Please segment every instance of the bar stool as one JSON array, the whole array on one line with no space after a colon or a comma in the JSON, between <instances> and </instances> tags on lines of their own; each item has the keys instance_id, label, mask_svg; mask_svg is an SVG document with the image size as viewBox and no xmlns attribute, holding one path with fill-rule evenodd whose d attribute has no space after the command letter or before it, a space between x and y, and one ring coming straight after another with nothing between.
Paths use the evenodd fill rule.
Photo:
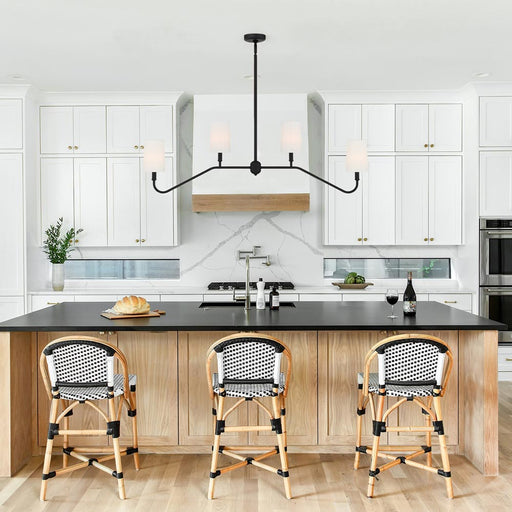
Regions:
<instances>
[{"instance_id":1,"label":"bar stool","mask_svg":"<svg viewBox=\"0 0 512 512\"><path fill-rule=\"evenodd\" d=\"M286 498L291 499L288 465L285 411L285 401L287 394L291 369L291 355L289 349L277 339L267 335L252 333L238 333L218 340L208 349L207 360L207 374L210 396L213 402L212 412L214 416L215 431L209 482L208 499L213 499L214 493L215 478L229 471L249 465L253 465L283 477ZM226 432L257 432L260 431L274 431L277 436L277 446L256 447L257 450L265 450L264 453L251 457L241 456L238 451L252 451L255 447L249 446L227 447L220 444L221 435ZM250 401L255 404L269 416L270 425L225 426L226 418L246 401ZM223 454L239 461L229 466L218 469L219 454ZM278 453L280 457L281 468L276 468L260 461ZM226 410L226 398L239 398L234 404ZM286 374L281 371L282 357L283 353L287 360ZM212 374L211 362L216 354L217 372ZM268 397L271 401L271 408L263 404L261 400Z\"/></svg>"},{"instance_id":2,"label":"bar stool","mask_svg":"<svg viewBox=\"0 0 512 512\"><path fill-rule=\"evenodd\" d=\"M449 459L446 443L441 406L441 399L444 395L453 363L453 357L446 343L441 339L427 335L406 334L386 338L373 346L366 356L364 374L358 373L357 442L354 469L358 470L361 452L371 454L371 464L369 472L368 497L373 497L375 479L377 475L399 464L405 464L440 475L445 479L447 493L449 498L453 498L453 492ZM420 407L425 417L425 426L388 426L386 421L391 413L408 401ZM424 432L426 436L426 444L422 446L406 446L380 445L380 435L385 432ZM368 402L370 404L373 423L373 446L361 446L362 420ZM438 433L443 468L432 468L431 439L432 432ZM386 397L399 397L398 401L385 410ZM378 361L378 373L370 373L370 366L376 356ZM427 464L421 464L413 459L427 453ZM377 468L378 456L391 461ZM395 457L391 452L412 452L403 456ZM373 401L377 396L377 406Z\"/></svg>"},{"instance_id":3,"label":"bar stool","mask_svg":"<svg viewBox=\"0 0 512 512\"><path fill-rule=\"evenodd\" d=\"M93 466L115 477L118 483L119 499L125 499L125 491L121 455L134 454L135 469L139 470L136 412L136 376L128 374L126 357L118 348L97 338L79 335L60 338L51 342L44 348L40 358L40 369L47 393L51 401L48 437L44 459L40 500L45 501L48 479L56 476L89 466ZM90 406L106 421L106 428L101 430L69 430L69 418L73 413L73 409L80 404ZM78 436L111 436L113 446L109 448L79 447L68 447L68 439L69 435ZM132 420L133 447L120 448L120 418L123 406L126 406L128 415ZM56 435L63 435L63 467L50 472L53 443ZM107 413L94 402L107 399L108 405ZM102 463L115 458L115 471ZM86 453L105 453L102 457L95 458L85 457ZM118 361L122 374L114 374L114 360ZM70 456L81 461L69 466L68 461ZM62 420L64 429L59 428Z\"/></svg>"}]
</instances>

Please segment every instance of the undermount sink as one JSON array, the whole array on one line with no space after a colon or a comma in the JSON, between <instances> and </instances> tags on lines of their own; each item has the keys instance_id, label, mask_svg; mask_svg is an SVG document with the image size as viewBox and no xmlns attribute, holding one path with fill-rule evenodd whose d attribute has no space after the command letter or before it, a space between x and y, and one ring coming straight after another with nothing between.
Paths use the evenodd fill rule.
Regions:
<instances>
[{"instance_id":1,"label":"undermount sink","mask_svg":"<svg viewBox=\"0 0 512 512\"><path fill-rule=\"evenodd\" d=\"M227 301L223 302L202 302L199 306L199 308L207 308L228 307L244 307L245 303L244 301L240 301L236 302L232 301ZM280 307L295 307L294 302L280 302ZM251 301L251 308L256 310L256 303ZM270 307L268 301L265 306L266 308Z\"/></svg>"}]
</instances>

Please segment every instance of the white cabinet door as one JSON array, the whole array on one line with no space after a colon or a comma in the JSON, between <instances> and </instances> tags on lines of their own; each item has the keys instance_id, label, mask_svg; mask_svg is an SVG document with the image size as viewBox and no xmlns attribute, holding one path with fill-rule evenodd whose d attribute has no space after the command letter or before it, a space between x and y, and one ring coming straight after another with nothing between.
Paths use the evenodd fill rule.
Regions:
<instances>
[{"instance_id":1,"label":"white cabinet door","mask_svg":"<svg viewBox=\"0 0 512 512\"><path fill-rule=\"evenodd\" d=\"M411 104L407 105L396 105L396 151L428 151L428 105L424 104Z\"/></svg>"},{"instance_id":2,"label":"white cabinet door","mask_svg":"<svg viewBox=\"0 0 512 512\"><path fill-rule=\"evenodd\" d=\"M480 146L487 147L512 146L512 97L480 97Z\"/></svg>"},{"instance_id":3,"label":"white cabinet door","mask_svg":"<svg viewBox=\"0 0 512 512\"><path fill-rule=\"evenodd\" d=\"M0 322L1 322L20 316L24 314L24 301L23 297L0 297Z\"/></svg>"},{"instance_id":4,"label":"white cabinet door","mask_svg":"<svg viewBox=\"0 0 512 512\"><path fill-rule=\"evenodd\" d=\"M360 182L359 188L353 194L344 194L326 185L325 193L327 197L325 215L326 224L325 241L325 245L358 245L362 244L362 187ZM346 157L329 157L328 162L328 180L336 185L345 189L349 189L353 188L354 182L353 173L346 171L345 165Z\"/></svg>"},{"instance_id":5,"label":"white cabinet door","mask_svg":"<svg viewBox=\"0 0 512 512\"><path fill-rule=\"evenodd\" d=\"M40 126L41 148L41 153L46 154L72 154L74 142L73 139L73 107L69 106L63 106L49 107L40 107Z\"/></svg>"},{"instance_id":6,"label":"white cabinet door","mask_svg":"<svg viewBox=\"0 0 512 512\"><path fill-rule=\"evenodd\" d=\"M461 156L431 156L429 160L429 245L454 245L461 244L462 238L462 167Z\"/></svg>"},{"instance_id":7,"label":"white cabinet door","mask_svg":"<svg viewBox=\"0 0 512 512\"><path fill-rule=\"evenodd\" d=\"M74 215L75 229L82 228L84 231L78 235L75 242L78 247L96 246L107 246L107 192L106 159L102 158L75 158L74 163Z\"/></svg>"},{"instance_id":8,"label":"white cabinet door","mask_svg":"<svg viewBox=\"0 0 512 512\"><path fill-rule=\"evenodd\" d=\"M401 245L428 245L428 156L404 156L396 158L396 244Z\"/></svg>"},{"instance_id":9,"label":"white cabinet door","mask_svg":"<svg viewBox=\"0 0 512 512\"><path fill-rule=\"evenodd\" d=\"M391 104L380 105L376 104L374 105L362 105L362 139L366 141L368 151L394 151L395 145L395 106Z\"/></svg>"},{"instance_id":10,"label":"white cabinet door","mask_svg":"<svg viewBox=\"0 0 512 512\"><path fill-rule=\"evenodd\" d=\"M42 239L44 242L46 236L45 231L52 223L54 226L59 218L63 216L63 232L74 226L73 203L73 190L74 186L73 171L73 159L57 158L41 158L41 217Z\"/></svg>"},{"instance_id":11,"label":"white cabinet door","mask_svg":"<svg viewBox=\"0 0 512 512\"><path fill-rule=\"evenodd\" d=\"M11 295L23 294L24 237L23 226L24 213L23 208L23 171L22 154L0 154L0 215L2 226L0 240L0 294Z\"/></svg>"},{"instance_id":12,"label":"white cabinet door","mask_svg":"<svg viewBox=\"0 0 512 512\"><path fill-rule=\"evenodd\" d=\"M108 215L108 246L140 246L140 175L138 158L109 158L107 164Z\"/></svg>"},{"instance_id":13,"label":"white cabinet door","mask_svg":"<svg viewBox=\"0 0 512 512\"><path fill-rule=\"evenodd\" d=\"M157 193L153 188L151 174L143 170L141 165L141 242L143 246L173 246L177 244L176 237L177 225L176 210L176 192L165 194ZM172 158L166 158L166 171L163 173L159 173L159 186L166 189L175 184L175 178L174 163Z\"/></svg>"},{"instance_id":14,"label":"white cabinet door","mask_svg":"<svg viewBox=\"0 0 512 512\"><path fill-rule=\"evenodd\" d=\"M328 110L328 151L336 153L345 153L347 149L347 142L351 140L357 140L361 139L361 105L329 105Z\"/></svg>"},{"instance_id":15,"label":"white cabinet door","mask_svg":"<svg viewBox=\"0 0 512 512\"><path fill-rule=\"evenodd\" d=\"M22 149L23 145L23 129L22 120L23 116L22 99L2 99L0 102L0 149Z\"/></svg>"},{"instance_id":16,"label":"white cabinet door","mask_svg":"<svg viewBox=\"0 0 512 512\"><path fill-rule=\"evenodd\" d=\"M107 153L139 153L139 106L107 106Z\"/></svg>"},{"instance_id":17,"label":"white cabinet door","mask_svg":"<svg viewBox=\"0 0 512 512\"><path fill-rule=\"evenodd\" d=\"M361 184L363 192L363 212L362 216L363 222L363 244L370 245L395 245L395 158L390 156L369 156L369 170L363 173Z\"/></svg>"},{"instance_id":18,"label":"white cabinet door","mask_svg":"<svg viewBox=\"0 0 512 512\"><path fill-rule=\"evenodd\" d=\"M173 107L168 105L166 106L140 106L140 136L139 140L142 147L147 140L164 140L165 152L173 152Z\"/></svg>"},{"instance_id":19,"label":"white cabinet door","mask_svg":"<svg viewBox=\"0 0 512 512\"><path fill-rule=\"evenodd\" d=\"M429 107L429 151L450 151L457 152L462 150L462 104L431 104Z\"/></svg>"},{"instance_id":20,"label":"white cabinet door","mask_svg":"<svg viewBox=\"0 0 512 512\"><path fill-rule=\"evenodd\" d=\"M480 152L480 216L508 216L512 215L512 152Z\"/></svg>"},{"instance_id":21,"label":"white cabinet door","mask_svg":"<svg viewBox=\"0 0 512 512\"><path fill-rule=\"evenodd\" d=\"M79 107L74 107L74 138L74 153L105 153L106 149L106 115L104 106L83 106Z\"/></svg>"}]
</instances>

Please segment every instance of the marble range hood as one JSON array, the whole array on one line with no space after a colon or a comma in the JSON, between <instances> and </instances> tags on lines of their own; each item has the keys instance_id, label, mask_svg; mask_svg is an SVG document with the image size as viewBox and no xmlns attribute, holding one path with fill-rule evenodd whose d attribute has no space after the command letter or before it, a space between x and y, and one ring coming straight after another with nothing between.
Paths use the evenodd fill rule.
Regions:
<instances>
[{"instance_id":1,"label":"marble range hood","mask_svg":"<svg viewBox=\"0 0 512 512\"><path fill-rule=\"evenodd\" d=\"M309 211L310 177L297 170L265 169L256 177L247 169L216 169L192 182L192 206L194 212L217 211ZM223 145L213 142L215 132L220 130L229 134L229 149L223 151L223 165L249 165L253 158L253 95L195 95L194 100L193 148L193 172L196 174L216 164L218 150ZM295 164L309 169L307 130L307 94L258 94L258 160L264 165L288 165L288 148L282 148L282 132L284 124L291 123L300 134L300 147L294 150Z\"/></svg>"}]
</instances>

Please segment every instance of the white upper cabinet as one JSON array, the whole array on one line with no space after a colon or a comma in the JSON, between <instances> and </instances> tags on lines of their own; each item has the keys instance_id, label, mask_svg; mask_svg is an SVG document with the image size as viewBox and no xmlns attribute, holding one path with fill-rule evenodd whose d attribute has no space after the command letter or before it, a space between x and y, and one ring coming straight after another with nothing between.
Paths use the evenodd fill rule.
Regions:
<instances>
[{"instance_id":1,"label":"white upper cabinet","mask_svg":"<svg viewBox=\"0 0 512 512\"><path fill-rule=\"evenodd\" d=\"M325 245L393 245L395 241L395 169L394 156L369 156L369 171L362 172L359 189L352 194L346 195L330 187L326 187L327 201L325 215L326 220ZM329 158L329 181L347 190L353 187L353 174L346 171L345 166L345 157L333 156Z\"/></svg>"},{"instance_id":2,"label":"white upper cabinet","mask_svg":"<svg viewBox=\"0 0 512 512\"><path fill-rule=\"evenodd\" d=\"M462 150L462 106L458 104L409 104L405 105L396 105L396 151L425 152L429 151L458 152Z\"/></svg>"},{"instance_id":3,"label":"white upper cabinet","mask_svg":"<svg viewBox=\"0 0 512 512\"><path fill-rule=\"evenodd\" d=\"M163 140L164 144L165 152L169 153L173 151L173 110L172 106L140 106L140 133L139 142L143 145L146 140Z\"/></svg>"},{"instance_id":4,"label":"white upper cabinet","mask_svg":"<svg viewBox=\"0 0 512 512\"><path fill-rule=\"evenodd\" d=\"M462 104L431 104L429 107L429 151L458 152L462 150Z\"/></svg>"},{"instance_id":5,"label":"white upper cabinet","mask_svg":"<svg viewBox=\"0 0 512 512\"><path fill-rule=\"evenodd\" d=\"M412 156L408 157L397 157L396 187L397 193L396 242L400 245L456 245L461 244L462 234L461 222L462 202L462 170L461 157L457 156Z\"/></svg>"},{"instance_id":6,"label":"white upper cabinet","mask_svg":"<svg viewBox=\"0 0 512 512\"><path fill-rule=\"evenodd\" d=\"M41 158L41 217L42 239L45 237L44 232L51 224L54 226L59 218L63 216L63 230L65 231L74 226L73 199L74 182L73 171L73 159L57 158Z\"/></svg>"},{"instance_id":7,"label":"white upper cabinet","mask_svg":"<svg viewBox=\"0 0 512 512\"><path fill-rule=\"evenodd\" d=\"M41 107L40 114L41 153L47 154L52 153L73 153L73 107L68 107L60 106L58 107Z\"/></svg>"},{"instance_id":8,"label":"white upper cabinet","mask_svg":"<svg viewBox=\"0 0 512 512\"><path fill-rule=\"evenodd\" d=\"M164 140L165 144L165 152L173 152L173 107L169 105L162 106L107 106L107 153L141 153L144 148L144 141L152 139Z\"/></svg>"},{"instance_id":9,"label":"white upper cabinet","mask_svg":"<svg viewBox=\"0 0 512 512\"><path fill-rule=\"evenodd\" d=\"M328 151L334 153L345 153L347 149L347 142L351 140L356 140L361 139L361 105L329 105L328 112Z\"/></svg>"},{"instance_id":10,"label":"white upper cabinet","mask_svg":"<svg viewBox=\"0 0 512 512\"><path fill-rule=\"evenodd\" d=\"M420 104L412 104L410 105L396 105L396 151L428 151L428 105Z\"/></svg>"},{"instance_id":11,"label":"white upper cabinet","mask_svg":"<svg viewBox=\"0 0 512 512\"><path fill-rule=\"evenodd\" d=\"M106 126L105 121L105 106L85 106L81 107L63 106L45 106L40 109L41 154L105 153L106 146L105 141Z\"/></svg>"},{"instance_id":12,"label":"white upper cabinet","mask_svg":"<svg viewBox=\"0 0 512 512\"><path fill-rule=\"evenodd\" d=\"M368 151L383 152L395 151L395 106L392 104L373 104L371 105L362 105L362 139L366 141Z\"/></svg>"},{"instance_id":13,"label":"white upper cabinet","mask_svg":"<svg viewBox=\"0 0 512 512\"><path fill-rule=\"evenodd\" d=\"M500 147L512 146L512 97L480 97L480 146L487 147Z\"/></svg>"},{"instance_id":14,"label":"white upper cabinet","mask_svg":"<svg viewBox=\"0 0 512 512\"><path fill-rule=\"evenodd\" d=\"M23 127L22 122L23 114L22 99L0 99L0 149L15 150L19 150L23 148Z\"/></svg>"},{"instance_id":15,"label":"white upper cabinet","mask_svg":"<svg viewBox=\"0 0 512 512\"><path fill-rule=\"evenodd\" d=\"M430 156L429 161L429 245L458 245L462 243L462 161L460 156Z\"/></svg>"},{"instance_id":16,"label":"white upper cabinet","mask_svg":"<svg viewBox=\"0 0 512 512\"><path fill-rule=\"evenodd\" d=\"M139 158L109 158L107 167L108 183L108 245L115 246L140 246L140 181Z\"/></svg>"},{"instance_id":17,"label":"white upper cabinet","mask_svg":"<svg viewBox=\"0 0 512 512\"><path fill-rule=\"evenodd\" d=\"M176 245L177 224L176 191L166 194L157 193L153 188L151 174L141 169L141 240L146 240L141 244L149 246L169 246ZM174 162L172 158L168 157L165 159L166 167L165 172L158 174L158 183L160 188L166 189L176 184Z\"/></svg>"},{"instance_id":18,"label":"white upper cabinet","mask_svg":"<svg viewBox=\"0 0 512 512\"><path fill-rule=\"evenodd\" d=\"M95 246L107 246L107 208L106 203L107 197L106 158L75 158L74 163L74 221L75 229L85 230L76 237L75 244L80 247Z\"/></svg>"},{"instance_id":19,"label":"white upper cabinet","mask_svg":"<svg viewBox=\"0 0 512 512\"><path fill-rule=\"evenodd\" d=\"M0 240L0 295L17 294L23 294L24 236L23 220L24 216L23 207L23 163L21 154L0 154L0 216L2 220L2 226Z\"/></svg>"},{"instance_id":20,"label":"white upper cabinet","mask_svg":"<svg viewBox=\"0 0 512 512\"><path fill-rule=\"evenodd\" d=\"M500 151L498 152L480 152L480 216L512 216L512 152L508 151Z\"/></svg>"},{"instance_id":21,"label":"white upper cabinet","mask_svg":"<svg viewBox=\"0 0 512 512\"><path fill-rule=\"evenodd\" d=\"M106 149L106 114L104 106L82 106L80 107L74 107L74 121L73 125L74 153L88 154L99 153L105 153Z\"/></svg>"},{"instance_id":22,"label":"white upper cabinet","mask_svg":"<svg viewBox=\"0 0 512 512\"><path fill-rule=\"evenodd\" d=\"M393 104L343 105L335 105L331 104L328 108L328 153L346 153L348 141L364 139L367 143L368 151L373 152L394 151L395 113L395 108Z\"/></svg>"}]
</instances>

